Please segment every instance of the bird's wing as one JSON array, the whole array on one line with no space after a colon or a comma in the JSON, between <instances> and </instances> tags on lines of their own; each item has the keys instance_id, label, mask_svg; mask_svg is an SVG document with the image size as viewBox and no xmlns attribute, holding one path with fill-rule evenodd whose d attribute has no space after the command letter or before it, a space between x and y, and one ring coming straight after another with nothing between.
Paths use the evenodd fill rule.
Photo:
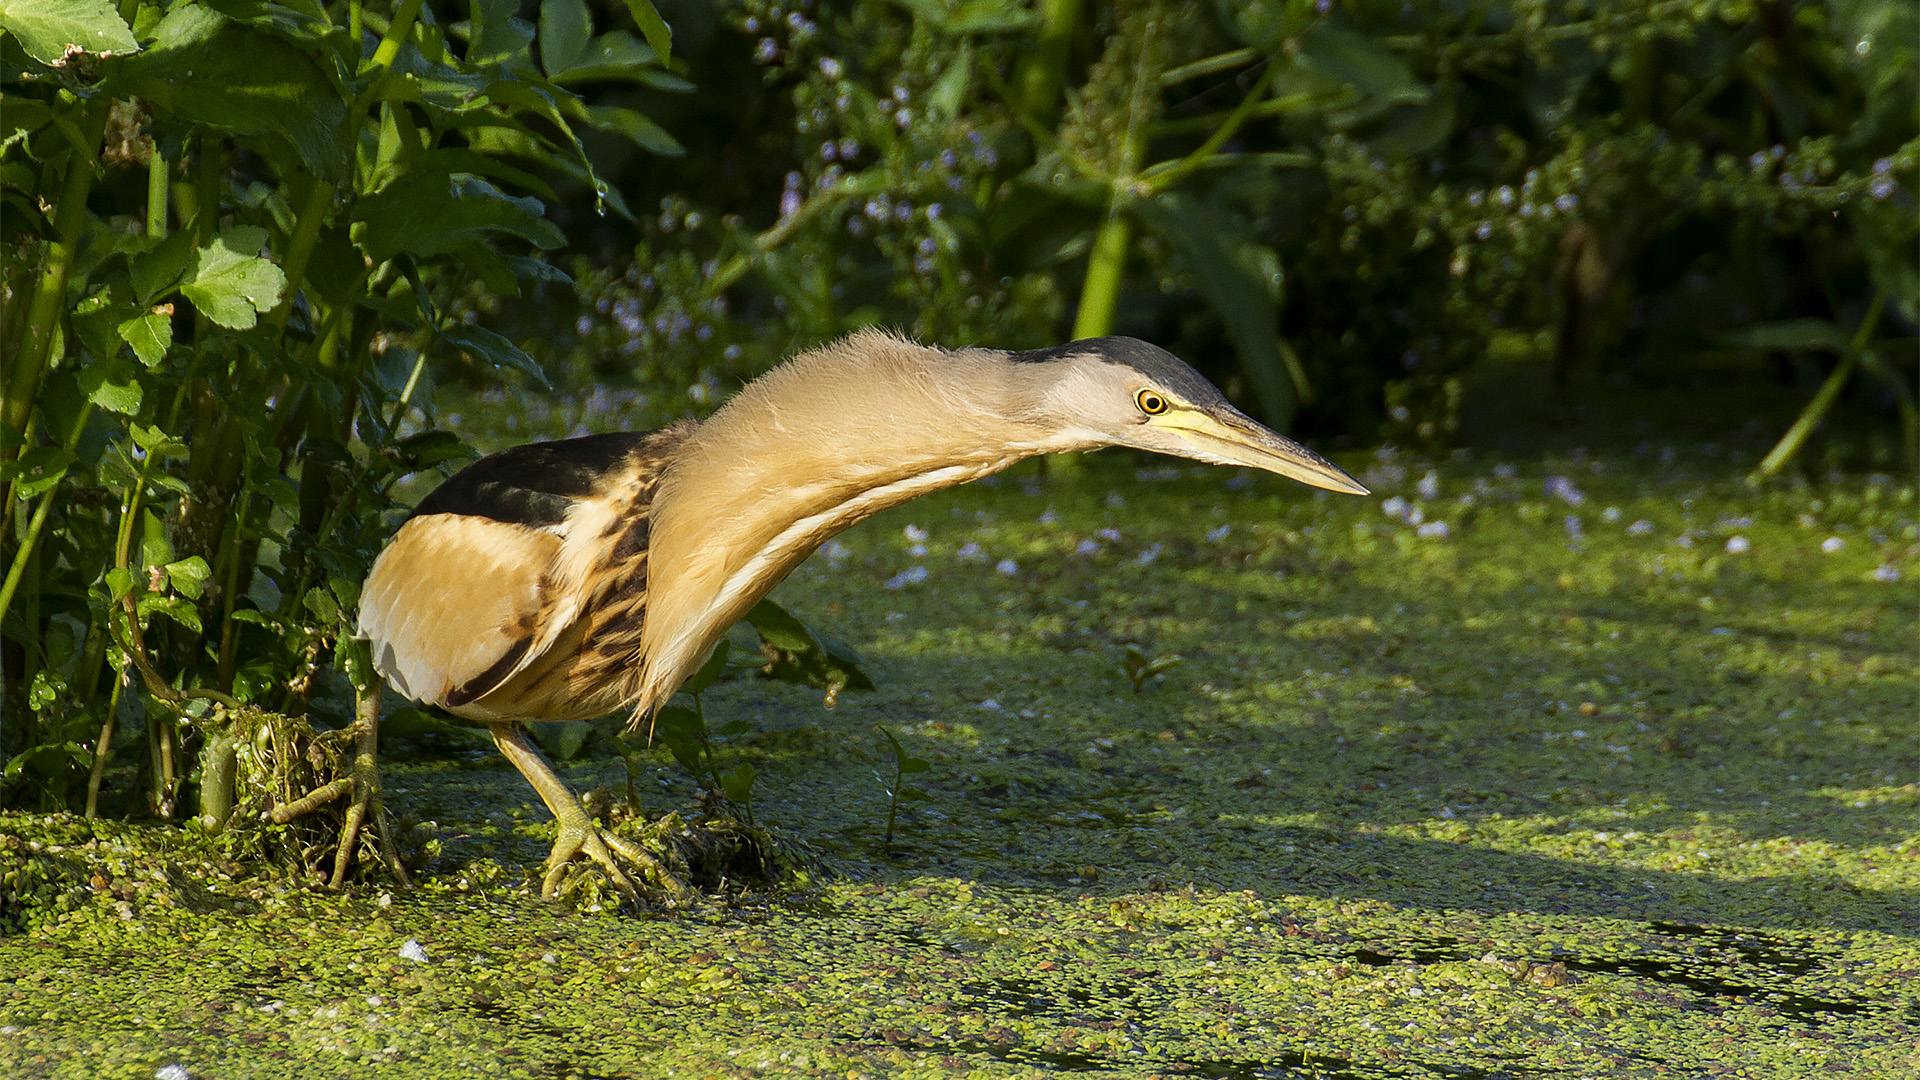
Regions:
<instances>
[{"instance_id":1,"label":"bird's wing","mask_svg":"<svg viewBox=\"0 0 1920 1080\"><path fill-rule=\"evenodd\" d=\"M485 458L461 471L424 499L376 561L361 594L360 633L371 641L376 668L405 696L459 711L553 648L578 618L589 593L579 574L565 572L569 551L593 539L580 534L582 507L603 508L607 488L632 473L637 453L647 444L647 432L586 437L521 447Z\"/></svg>"}]
</instances>

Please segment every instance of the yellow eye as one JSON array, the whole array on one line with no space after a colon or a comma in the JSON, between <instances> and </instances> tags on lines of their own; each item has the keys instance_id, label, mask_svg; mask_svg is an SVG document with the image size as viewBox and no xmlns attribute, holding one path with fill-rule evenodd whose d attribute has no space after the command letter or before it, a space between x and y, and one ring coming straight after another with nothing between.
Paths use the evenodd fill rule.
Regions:
<instances>
[{"instance_id":1,"label":"yellow eye","mask_svg":"<svg viewBox=\"0 0 1920 1080\"><path fill-rule=\"evenodd\" d=\"M1150 415L1155 415L1165 412L1168 407L1166 399L1156 392L1150 389L1142 389L1136 393L1136 403L1143 413Z\"/></svg>"}]
</instances>

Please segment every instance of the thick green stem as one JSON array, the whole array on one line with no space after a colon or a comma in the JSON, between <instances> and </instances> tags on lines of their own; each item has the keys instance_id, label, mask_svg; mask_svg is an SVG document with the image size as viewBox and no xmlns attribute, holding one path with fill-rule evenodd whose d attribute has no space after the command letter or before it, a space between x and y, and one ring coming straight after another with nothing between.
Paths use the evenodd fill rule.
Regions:
<instances>
[{"instance_id":1,"label":"thick green stem","mask_svg":"<svg viewBox=\"0 0 1920 1080\"><path fill-rule=\"evenodd\" d=\"M1777 474L1800 450L1810 435L1829 411L1855 369L1877 325L1885 304L1885 293L1877 290L1868 311L1838 364L1810 403L1776 445L1748 477L1748 482L1757 484Z\"/></svg>"},{"instance_id":2,"label":"thick green stem","mask_svg":"<svg viewBox=\"0 0 1920 1080\"><path fill-rule=\"evenodd\" d=\"M155 239L164 238L167 233L169 178L170 172L168 165L157 144L151 147L148 168L148 190L146 232L149 237Z\"/></svg>"},{"instance_id":3,"label":"thick green stem","mask_svg":"<svg viewBox=\"0 0 1920 1080\"><path fill-rule=\"evenodd\" d=\"M46 262L29 305L20 348L9 361L12 369L0 407L0 421L25 444L41 381L48 368L60 318L65 312L68 281L85 221L86 205L96 178L94 154L103 137L110 104L103 99L92 102L81 119L88 152L70 151L66 179L55 214L55 234L49 246Z\"/></svg>"},{"instance_id":4,"label":"thick green stem","mask_svg":"<svg viewBox=\"0 0 1920 1080\"><path fill-rule=\"evenodd\" d=\"M1126 257L1131 243L1132 229L1131 220L1120 211L1120 196L1116 195L1113 209L1095 237L1072 333L1074 340L1105 336L1111 332L1124 278Z\"/></svg>"},{"instance_id":5,"label":"thick green stem","mask_svg":"<svg viewBox=\"0 0 1920 1080\"><path fill-rule=\"evenodd\" d=\"M281 300L269 315L276 343L282 338L294 304L294 299L303 283L305 273L336 194L336 184L316 180L300 208L282 267L287 280Z\"/></svg>"},{"instance_id":6,"label":"thick green stem","mask_svg":"<svg viewBox=\"0 0 1920 1080\"><path fill-rule=\"evenodd\" d=\"M1021 111L1031 118L1040 119L1048 116L1053 112L1065 83L1065 70L1072 37L1081 7L1081 0L1040 0L1041 28L1031 49L1021 57L1015 75L1015 79Z\"/></svg>"},{"instance_id":7,"label":"thick green stem","mask_svg":"<svg viewBox=\"0 0 1920 1080\"><path fill-rule=\"evenodd\" d=\"M36 549L38 541L51 512L60 484L57 480L43 493L29 522L26 535L15 552L3 584L0 584L0 619L4 619ZM87 402L82 408L64 444L69 447L76 445L93 409L92 402Z\"/></svg>"},{"instance_id":8,"label":"thick green stem","mask_svg":"<svg viewBox=\"0 0 1920 1080\"><path fill-rule=\"evenodd\" d=\"M225 727L207 737L200 754L201 774L198 807L199 824L215 835L222 831L232 814L235 802L235 784L238 744L230 717Z\"/></svg>"}]
</instances>

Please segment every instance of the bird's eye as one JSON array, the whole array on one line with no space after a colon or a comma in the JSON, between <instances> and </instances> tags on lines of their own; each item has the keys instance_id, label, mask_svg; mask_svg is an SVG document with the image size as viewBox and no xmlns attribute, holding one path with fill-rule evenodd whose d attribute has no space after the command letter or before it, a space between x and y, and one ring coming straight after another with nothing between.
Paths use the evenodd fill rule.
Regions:
<instances>
[{"instance_id":1,"label":"bird's eye","mask_svg":"<svg viewBox=\"0 0 1920 1080\"><path fill-rule=\"evenodd\" d=\"M1136 403L1141 411L1149 415L1155 415L1165 412L1168 406L1166 399L1156 392L1150 389L1141 389L1136 395Z\"/></svg>"}]
</instances>

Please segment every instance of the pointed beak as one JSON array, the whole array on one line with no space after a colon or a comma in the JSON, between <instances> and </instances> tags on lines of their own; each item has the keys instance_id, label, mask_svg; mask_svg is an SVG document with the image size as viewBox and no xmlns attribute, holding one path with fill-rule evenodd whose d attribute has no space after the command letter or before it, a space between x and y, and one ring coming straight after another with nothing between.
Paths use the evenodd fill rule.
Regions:
<instances>
[{"instance_id":1,"label":"pointed beak","mask_svg":"<svg viewBox=\"0 0 1920 1080\"><path fill-rule=\"evenodd\" d=\"M1369 494L1369 490L1352 478L1349 474L1308 449L1232 409L1210 410L1178 408L1149 421L1152 425L1171 430L1194 449L1195 457L1264 470L1327 490L1360 495Z\"/></svg>"}]
</instances>

